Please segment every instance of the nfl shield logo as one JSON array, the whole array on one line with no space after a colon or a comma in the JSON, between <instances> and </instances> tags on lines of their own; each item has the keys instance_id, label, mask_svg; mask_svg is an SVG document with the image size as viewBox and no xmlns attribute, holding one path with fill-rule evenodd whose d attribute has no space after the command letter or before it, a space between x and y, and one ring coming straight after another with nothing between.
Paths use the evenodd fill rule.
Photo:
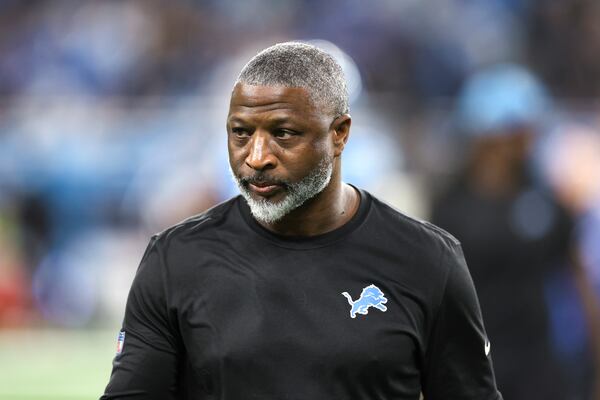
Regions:
<instances>
[{"instance_id":1,"label":"nfl shield logo","mask_svg":"<svg viewBox=\"0 0 600 400\"><path fill-rule=\"evenodd\" d=\"M125 331L120 331L118 335L117 342L116 351L116 355L118 355L122 353L124 344L125 335Z\"/></svg>"}]
</instances>

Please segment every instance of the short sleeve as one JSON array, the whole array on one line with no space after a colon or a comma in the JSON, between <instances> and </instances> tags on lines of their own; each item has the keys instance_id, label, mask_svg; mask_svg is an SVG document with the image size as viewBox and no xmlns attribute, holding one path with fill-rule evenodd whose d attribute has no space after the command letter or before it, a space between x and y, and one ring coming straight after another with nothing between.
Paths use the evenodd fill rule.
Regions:
<instances>
[{"instance_id":1,"label":"short sleeve","mask_svg":"<svg viewBox=\"0 0 600 400\"><path fill-rule=\"evenodd\" d=\"M442 298L428 342L425 359L425 368L422 385L425 400L501 400L502 398L496 387L491 356L491 345L487 338L477 297L460 245L453 245L443 259L449 270Z\"/></svg>"},{"instance_id":2,"label":"short sleeve","mask_svg":"<svg viewBox=\"0 0 600 400\"><path fill-rule=\"evenodd\" d=\"M178 337L169 317L169 308L167 302L165 277L166 273L162 260L162 255L155 236L153 237L147 248L137 271L129 293L121 332L119 336L119 350L113 361L113 367L109 383L101 400L118 399L173 399L177 391Z\"/></svg>"}]
</instances>

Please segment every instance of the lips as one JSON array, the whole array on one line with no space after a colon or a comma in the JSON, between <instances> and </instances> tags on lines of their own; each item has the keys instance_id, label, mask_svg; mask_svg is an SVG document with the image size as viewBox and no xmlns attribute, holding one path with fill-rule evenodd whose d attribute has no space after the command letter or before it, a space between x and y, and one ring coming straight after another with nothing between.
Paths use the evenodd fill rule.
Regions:
<instances>
[{"instance_id":1,"label":"lips","mask_svg":"<svg viewBox=\"0 0 600 400\"><path fill-rule=\"evenodd\" d=\"M259 195L267 197L274 194L282 188L280 184L265 182L263 183L249 183L248 185L249 189Z\"/></svg>"}]
</instances>

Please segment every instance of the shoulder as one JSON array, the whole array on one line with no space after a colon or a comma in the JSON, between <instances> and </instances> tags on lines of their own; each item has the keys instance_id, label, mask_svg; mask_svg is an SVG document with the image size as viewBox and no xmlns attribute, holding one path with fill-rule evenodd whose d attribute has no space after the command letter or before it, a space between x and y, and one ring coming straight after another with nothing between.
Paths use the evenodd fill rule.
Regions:
<instances>
[{"instance_id":1,"label":"shoulder","mask_svg":"<svg viewBox=\"0 0 600 400\"><path fill-rule=\"evenodd\" d=\"M371 195L372 200L365 234L360 238L367 243L370 254L385 254L387 259L394 260L395 266L395 272L405 286L411 288L412 293L419 293L420 298L434 310L438 308L450 276L462 271L465 265L460 243L453 235L429 222L409 216L383 201Z\"/></svg>"},{"instance_id":2,"label":"shoulder","mask_svg":"<svg viewBox=\"0 0 600 400\"><path fill-rule=\"evenodd\" d=\"M404 269L403 277L414 286L418 288L429 297L437 299L444 288L449 274L463 262L462 250L459 241L451 234L429 222L409 216L371 195L372 199L369 221L366 227L367 231L363 239L369 243L370 253L386 253Z\"/></svg>"},{"instance_id":3,"label":"shoulder","mask_svg":"<svg viewBox=\"0 0 600 400\"><path fill-rule=\"evenodd\" d=\"M233 210L239 200L238 196L218 204L203 212L188 218L160 232L153 235L151 240L156 243L165 245L174 240L186 239L192 237L201 237L204 235L214 235L218 230L227 229L227 223L231 216Z\"/></svg>"},{"instance_id":4,"label":"shoulder","mask_svg":"<svg viewBox=\"0 0 600 400\"><path fill-rule=\"evenodd\" d=\"M372 198L372 206L373 222L378 225L380 229L388 230L394 236L403 243L415 246L433 247L440 247L452 249L460 247L460 242L453 235L441 228L427 221L410 216L372 195L367 193Z\"/></svg>"}]
</instances>

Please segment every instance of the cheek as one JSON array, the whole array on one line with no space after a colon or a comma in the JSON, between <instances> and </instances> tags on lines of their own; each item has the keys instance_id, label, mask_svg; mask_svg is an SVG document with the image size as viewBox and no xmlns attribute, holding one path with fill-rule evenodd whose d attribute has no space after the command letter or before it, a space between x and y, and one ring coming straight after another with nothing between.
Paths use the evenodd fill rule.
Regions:
<instances>
[{"instance_id":1,"label":"cheek","mask_svg":"<svg viewBox=\"0 0 600 400\"><path fill-rule=\"evenodd\" d=\"M234 145L228 140L227 146L228 150L228 153L229 163L231 167L234 171L239 167L242 162L244 158L243 153L243 148L240 148Z\"/></svg>"},{"instance_id":2,"label":"cheek","mask_svg":"<svg viewBox=\"0 0 600 400\"><path fill-rule=\"evenodd\" d=\"M310 143L313 162L316 163L320 162L324 158L333 158L335 150L333 142L329 134L325 134L323 137Z\"/></svg>"},{"instance_id":3,"label":"cheek","mask_svg":"<svg viewBox=\"0 0 600 400\"><path fill-rule=\"evenodd\" d=\"M326 155L333 156L335 148L335 145L332 132L326 131L321 134L321 136L312 141L311 144L313 151L319 154L321 158Z\"/></svg>"},{"instance_id":4,"label":"cheek","mask_svg":"<svg viewBox=\"0 0 600 400\"><path fill-rule=\"evenodd\" d=\"M235 166L236 164L234 151L232 150L231 146L228 145L228 159L230 167L235 171Z\"/></svg>"},{"instance_id":5,"label":"cheek","mask_svg":"<svg viewBox=\"0 0 600 400\"><path fill-rule=\"evenodd\" d=\"M302 178L312 171L325 158L329 158L330 156L329 147L325 144L316 142L307 145L301 152L288 151L282 152L281 157L286 160L285 167L290 175L295 180Z\"/></svg>"}]
</instances>

